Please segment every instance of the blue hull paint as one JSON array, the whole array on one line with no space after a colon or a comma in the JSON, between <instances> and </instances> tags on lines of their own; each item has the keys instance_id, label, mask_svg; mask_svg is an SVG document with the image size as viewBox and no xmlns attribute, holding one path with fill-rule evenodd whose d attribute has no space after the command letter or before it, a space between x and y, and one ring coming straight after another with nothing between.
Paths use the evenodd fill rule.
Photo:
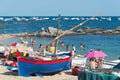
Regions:
<instances>
[{"instance_id":1,"label":"blue hull paint","mask_svg":"<svg viewBox=\"0 0 120 80\"><path fill-rule=\"evenodd\" d=\"M47 61L41 60L28 59L24 58L18 58L18 72L20 76L28 77L32 75L42 76L45 75L50 75L55 74L59 72L64 70L68 70L71 69L72 59L72 53L70 52L71 53L67 53L69 56L69 58L54 60ZM61 54L64 55L65 55L65 54Z\"/></svg>"},{"instance_id":2,"label":"blue hull paint","mask_svg":"<svg viewBox=\"0 0 120 80\"><path fill-rule=\"evenodd\" d=\"M30 64L32 63L18 61L18 71L20 76L24 76L27 77L32 75L34 75L32 74L41 76L44 75L48 75L55 74L61 71L65 70L69 70L71 68L71 64L72 60L71 60L67 62L64 62L56 64Z\"/></svg>"}]
</instances>

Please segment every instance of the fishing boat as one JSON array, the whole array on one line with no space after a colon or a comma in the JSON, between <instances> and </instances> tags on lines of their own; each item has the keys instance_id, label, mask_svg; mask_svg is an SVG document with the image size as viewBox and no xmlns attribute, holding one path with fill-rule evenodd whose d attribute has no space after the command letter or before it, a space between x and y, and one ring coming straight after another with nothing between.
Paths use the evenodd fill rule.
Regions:
<instances>
[{"instance_id":1,"label":"fishing boat","mask_svg":"<svg viewBox=\"0 0 120 80\"><path fill-rule=\"evenodd\" d=\"M40 58L39 56L39 59L23 58L19 57L18 60L18 72L20 76L27 76L25 77L33 75L39 76L48 75L55 74L64 70L68 70L71 69L72 59L72 51L70 52L63 53L59 55L56 53L57 47L56 49L57 45L55 45L55 49L53 55L50 56L54 59L48 60L43 59L45 58ZM56 35L57 36L58 34L58 29ZM57 40L56 38L56 43L54 44L57 44ZM59 27L59 24L58 25Z\"/></svg>"},{"instance_id":2,"label":"fishing boat","mask_svg":"<svg viewBox=\"0 0 120 80\"><path fill-rule=\"evenodd\" d=\"M72 53L71 52L69 53L68 54L69 57L67 57L63 59L64 58L52 60L35 59L20 58L18 58L18 72L20 76L24 76L27 77L33 75L39 76L37 75L41 76L46 75L48 75L56 74L57 73L64 70L68 70L71 69L72 55L71 56Z\"/></svg>"}]
</instances>

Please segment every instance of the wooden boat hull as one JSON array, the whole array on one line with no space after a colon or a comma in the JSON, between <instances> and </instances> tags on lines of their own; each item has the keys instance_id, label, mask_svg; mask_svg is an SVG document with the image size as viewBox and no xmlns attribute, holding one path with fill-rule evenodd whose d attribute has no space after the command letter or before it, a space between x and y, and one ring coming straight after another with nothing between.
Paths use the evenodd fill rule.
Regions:
<instances>
[{"instance_id":1,"label":"wooden boat hull","mask_svg":"<svg viewBox=\"0 0 120 80\"><path fill-rule=\"evenodd\" d=\"M72 58L70 57L68 58L62 59L50 60L46 61L42 60L36 60L32 59L20 58L18 60L18 71L20 76L24 76L27 77L33 75L38 75L36 76L40 75L38 76L46 75L50 75L55 74L61 71L65 70L69 70L71 68Z\"/></svg>"}]
</instances>

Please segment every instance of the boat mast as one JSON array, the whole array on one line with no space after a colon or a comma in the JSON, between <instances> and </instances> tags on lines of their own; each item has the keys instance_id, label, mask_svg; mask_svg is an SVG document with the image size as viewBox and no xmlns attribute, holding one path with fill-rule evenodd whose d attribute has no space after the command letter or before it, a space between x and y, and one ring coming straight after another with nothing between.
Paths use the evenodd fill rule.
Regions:
<instances>
[{"instance_id":1,"label":"boat mast","mask_svg":"<svg viewBox=\"0 0 120 80\"><path fill-rule=\"evenodd\" d=\"M67 30L58 36L57 36L52 40L49 42L45 44L45 46L53 42L54 41L55 41L69 32L81 26L90 20L92 19L90 18L93 18L97 16L98 15L94 16L93 16L89 18L75 26L68 30Z\"/></svg>"},{"instance_id":2,"label":"boat mast","mask_svg":"<svg viewBox=\"0 0 120 80\"><path fill-rule=\"evenodd\" d=\"M56 36L57 37L59 33L60 23L60 13L57 19L58 21L57 29ZM55 49L54 54L56 54L57 50L58 43L58 39L56 39L55 42Z\"/></svg>"}]
</instances>

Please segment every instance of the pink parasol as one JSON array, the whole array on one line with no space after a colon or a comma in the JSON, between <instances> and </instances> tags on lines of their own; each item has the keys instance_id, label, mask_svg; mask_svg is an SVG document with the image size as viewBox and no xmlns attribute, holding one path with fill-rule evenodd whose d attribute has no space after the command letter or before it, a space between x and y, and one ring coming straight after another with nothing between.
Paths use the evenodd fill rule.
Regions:
<instances>
[{"instance_id":1,"label":"pink parasol","mask_svg":"<svg viewBox=\"0 0 120 80\"><path fill-rule=\"evenodd\" d=\"M99 57L103 57L108 56L106 54L101 51L100 51L93 50L91 51L84 55L86 56L83 57L90 58Z\"/></svg>"}]
</instances>

